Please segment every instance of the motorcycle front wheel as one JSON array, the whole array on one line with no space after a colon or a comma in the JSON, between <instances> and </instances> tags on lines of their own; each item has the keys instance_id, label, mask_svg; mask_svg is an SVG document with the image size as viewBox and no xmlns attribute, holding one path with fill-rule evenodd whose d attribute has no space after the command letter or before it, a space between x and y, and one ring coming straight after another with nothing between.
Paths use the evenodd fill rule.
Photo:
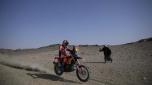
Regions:
<instances>
[{"instance_id":1,"label":"motorcycle front wheel","mask_svg":"<svg viewBox=\"0 0 152 85\"><path fill-rule=\"evenodd\" d=\"M89 78L89 72L87 68L88 67L86 67L83 65L82 65L78 67L76 71L76 74L79 80L83 82L87 82Z\"/></svg>"}]
</instances>

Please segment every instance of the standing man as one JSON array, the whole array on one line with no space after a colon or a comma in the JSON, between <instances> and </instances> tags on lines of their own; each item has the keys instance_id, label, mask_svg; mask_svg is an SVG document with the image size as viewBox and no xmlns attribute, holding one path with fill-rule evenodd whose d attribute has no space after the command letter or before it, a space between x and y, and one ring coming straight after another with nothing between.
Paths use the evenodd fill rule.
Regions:
<instances>
[{"instance_id":1,"label":"standing man","mask_svg":"<svg viewBox=\"0 0 152 85\"><path fill-rule=\"evenodd\" d=\"M111 61L112 64L111 52L110 48L109 48L104 45L102 49L100 48L99 47L99 52L103 52L102 51L104 52L104 58L106 64L106 61Z\"/></svg>"}]
</instances>

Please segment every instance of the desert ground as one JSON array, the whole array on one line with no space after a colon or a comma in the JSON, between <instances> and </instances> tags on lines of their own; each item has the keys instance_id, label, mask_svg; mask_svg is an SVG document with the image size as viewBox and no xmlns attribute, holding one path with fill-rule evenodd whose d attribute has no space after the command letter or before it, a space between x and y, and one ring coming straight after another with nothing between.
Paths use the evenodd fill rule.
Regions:
<instances>
[{"instance_id":1,"label":"desert ground","mask_svg":"<svg viewBox=\"0 0 152 85\"><path fill-rule=\"evenodd\" d=\"M101 46L102 49L102 45L80 45L79 50L79 54L82 58L81 63L88 67L90 74L90 78L87 82L83 82L79 81L76 75L76 72L66 72L62 75L61 76L57 76L54 72L53 64L53 60L54 56L58 56L58 45L52 45L35 49L19 49L15 50L5 49L0 49L0 85L152 85L152 40L151 38L149 39L144 39L136 42L120 45L109 45L108 47L112 50L112 54L111 56L113 60L112 64L111 62L104 63L104 57L103 52L98 51Z\"/></svg>"}]
</instances>

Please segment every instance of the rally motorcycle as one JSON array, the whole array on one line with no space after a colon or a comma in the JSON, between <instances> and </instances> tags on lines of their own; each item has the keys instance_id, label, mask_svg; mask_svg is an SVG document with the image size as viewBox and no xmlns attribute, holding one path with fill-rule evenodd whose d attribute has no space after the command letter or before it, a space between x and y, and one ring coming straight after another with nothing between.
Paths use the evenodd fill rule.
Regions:
<instances>
[{"instance_id":1,"label":"rally motorcycle","mask_svg":"<svg viewBox=\"0 0 152 85\"><path fill-rule=\"evenodd\" d=\"M70 64L63 63L65 64L62 63L63 59L59 57L55 57L53 62L54 66L54 72L58 75L60 76L61 75L65 72L71 72L76 71L76 74L79 80L83 82L87 82L89 78L89 72L86 66L82 65L79 60L82 59L82 58L77 55L77 51L75 46L72 47L74 48L70 51L71 59L70 57L71 61L70 59Z\"/></svg>"}]
</instances>

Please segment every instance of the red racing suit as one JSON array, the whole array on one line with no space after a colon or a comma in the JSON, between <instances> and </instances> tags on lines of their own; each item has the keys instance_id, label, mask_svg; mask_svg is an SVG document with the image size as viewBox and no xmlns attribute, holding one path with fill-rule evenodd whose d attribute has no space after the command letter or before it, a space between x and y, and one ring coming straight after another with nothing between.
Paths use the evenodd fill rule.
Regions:
<instances>
[{"instance_id":1,"label":"red racing suit","mask_svg":"<svg viewBox=\"0 0 152 85\"><path fill-rule=\"evenodd\" d=\"M71 56L67 54L67 51L70 51L70 49L63 45L59 45L59 56L62 60L60 61L63 62L67 64L68 64L68 61L70 57Z\"/></svg>"}]
</instances>

